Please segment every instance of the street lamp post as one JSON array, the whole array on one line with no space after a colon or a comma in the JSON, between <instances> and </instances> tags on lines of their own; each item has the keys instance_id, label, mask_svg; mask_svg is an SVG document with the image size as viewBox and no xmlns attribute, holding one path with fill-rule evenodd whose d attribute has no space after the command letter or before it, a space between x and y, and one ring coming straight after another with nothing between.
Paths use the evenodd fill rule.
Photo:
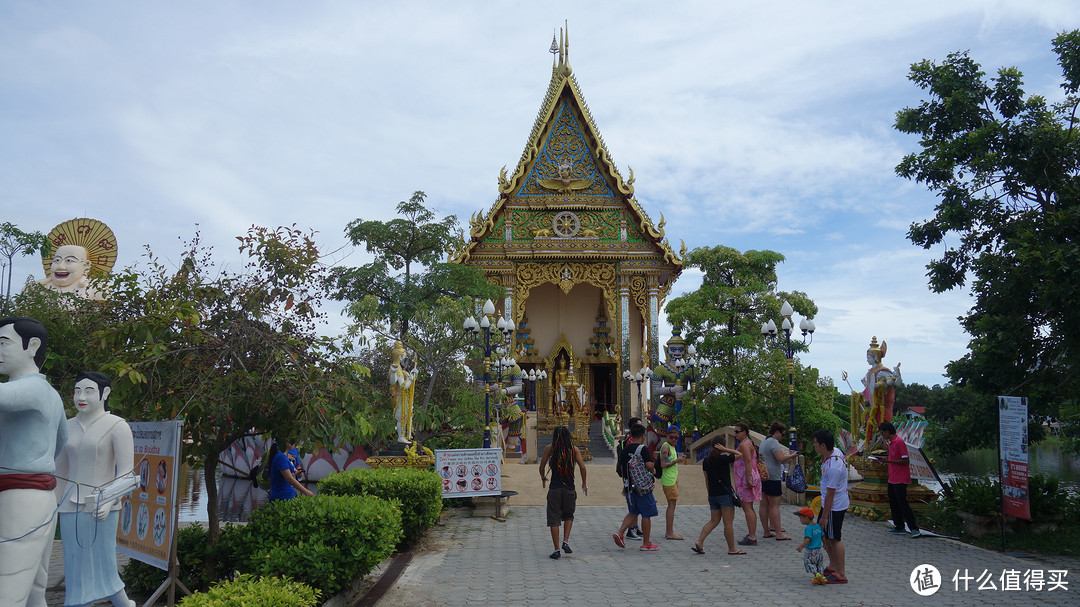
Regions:
<instances>
[{"instance_id":1,"label":"street lamp post","mask_svg":"<svg viewBox=\"0 0 1080 607\"><path fill-rule=\"evenodd\" d=\"M480 322L470 316L465 319L463 326L467 339L472 339L477 347L482 348L484 368L485 422L483 444L484 448L491 448L490 405L490 393L499 389L502 379L502 373L505 369L512 368L517 362L505 356L508 349L499 344L492 342L491 316L496 312L492 300L487 300L483 307L483 312ZM499 316L494 328L502 337L502 342L508 344L514 331L513 322ZM493 382L491 372L494 365L496 374ZM492 354L497 355L493 360Z\"/></svg>"},{"instance_id":2,"label":"street lamp post","mask_svg":"<svg viewBox=\"0 0 1080 607\"><path fill-rule=\"evenodd\" d=\"M524 380L528 382L531 396L532 398L532 406L528 407L528 403L525 405L529 408L534 411L538 411L538 406L537 395L535 387L536 382L545 380L548 376L548 373L542 369L538 371L534 368L529 370L528 374L524 375Z\"/></svg>"},{"instance_id":3,"label":"street lamp post","mask_svg":"<svg viewBox=\"0 0 1080 607\"><path fill-rule=\"evenodd\" d=\"M789 387L790 428L789 433L789 446L790 450L796 450L796 435L793 380L794 363L793 358L795 349L812 343L814 333L816 328L813 320L803 318L798 325L802 335L801 343L796 343L793 347L791 339L793 307L785 300L781 309L781 314L783 318L780 330L784 335L784 341L770 347L781 350L787 360ZM761 334L767 339L778 336L777 324L772 320L763 323L761 327Z\"/></svg>"},{"instance_id":4,"label":"street lamp post","mask_svg":"<svg viewBox=\"0 0 1080 607\"><path fill-rule=\"evenodd\" d=\"M697 416L698 393L697 389L697 385L701 375L707 374L712 365L712 361L705 357L696 358L696 350L694 345L690 344L687 349L687 353L689 357L685 363L688 389L693 390L693 442L697 442L700 438Z\"/></svg>"},{"instance_id":5,"label":"street lamp post","mask_svg":"<svg viewBox=\"0 0 1080 607\"><path fill-rule=\"evenodd\" d=\"M652 370L646 367L642 367L637 373L633 374L628 370L625 370L623 374L623 378L636 384L637 388L637 399L640 406L642 402L641 389L642 384L644 383L648 384L652 375ZM644 415L647 416L649 412L645 411Z\"/></svg>"}]
</instances>

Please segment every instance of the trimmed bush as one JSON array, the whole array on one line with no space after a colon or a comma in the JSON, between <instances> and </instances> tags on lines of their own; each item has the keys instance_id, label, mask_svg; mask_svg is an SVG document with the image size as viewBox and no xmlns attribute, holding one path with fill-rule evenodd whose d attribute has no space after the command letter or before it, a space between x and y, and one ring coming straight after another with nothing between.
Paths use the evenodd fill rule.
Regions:
<instances>
[{"instance_id":1,"label":"trimmed bush","mask_svg":"<svg viewBox=\"0 0 1080 607\"><path fill-rule=\"evenodd\" d=\"M382 468L378 469L355 469L332 475L319 482L319 494L324 495L374 496L389 500L396 500L401 505L403 538L397 548L404 548L414 543L437 521L442 508L442 481L438 474L432 471L407 468L395 469Z\"/></svg>"},{"instance_id":2,"label":"trimmed bush","mask_svg":"<svg viewBox=\"0 0 1080 607\"><path fill-rule=\"evenodd\" d=\"M303 583L291 581L287 578L265 577L255 577L245 574L234 580L217 583L205 592L198 592L183 598L179 604L182 607L318 607L320 592Z\"/></svg>"},{"instance_id":3,"label":"trimmed bush","mask_svg":"<svg viewBox=\"0 0 1080 607\"><path fill-rule=\"evenodd\" d=\"M352 584L353 580L367 574L380 562L392 554L401 536L401 513L395 503L373 497L343 497L321 495L314 497L271 502L251 515L249 522L240 532L241 538L234 546L241 570L264 576L288 576L321 590L327 597Z\"/></svg>"},{"instance_id":4,"label":"trimmed bush","mask_svg":"<svg viewBox=\"0 0 1080 607\"><path fill-rule=\"evenodd\" d=\"M227 555L217 553L237 531L232 525L224 525L217 549L211 552L207 530L198 525L180 528L177 535L177 553L179 557L178 577L183 584L192 591L206 590L211 583L225 578L232 574L233 564ZM150 596L168 576L165 571L132 558L122 569L121 576L129 592L137 596ZM208 558L217 564L217 579L209 579L205 573L205 564Z\"/></svg>"}]
</instances>

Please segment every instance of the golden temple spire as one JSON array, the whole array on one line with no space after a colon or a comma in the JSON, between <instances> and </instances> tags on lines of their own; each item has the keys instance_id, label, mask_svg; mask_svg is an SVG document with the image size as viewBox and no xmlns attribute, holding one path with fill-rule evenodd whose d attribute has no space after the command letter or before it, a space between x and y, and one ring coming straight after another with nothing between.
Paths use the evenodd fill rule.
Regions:
<instances>
[{"instance_id":1,"label":"golden temple spire","mask_svg":"<svg viewBox=\"0 0 1080 607\"><path fill-rule=\"evenodd\" d=\"M553 56L553 71L554 73L558 66L557 63L558 55L560 51L559 45L554 30L553 31L553 36L551 45L549 51Z\"/></svg>"}]
</instances>

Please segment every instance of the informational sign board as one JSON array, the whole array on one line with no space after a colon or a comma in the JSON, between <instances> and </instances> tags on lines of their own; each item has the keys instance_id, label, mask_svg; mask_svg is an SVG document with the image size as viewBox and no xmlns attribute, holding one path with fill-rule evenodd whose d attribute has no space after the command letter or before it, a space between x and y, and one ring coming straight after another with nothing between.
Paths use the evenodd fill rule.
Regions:
<instances>
[{"instance_id":1,"label":"informational sign board","mask_svg":"<svg viewBox=\"0 0 1080 607\"><path fill-rule=\"evenodd\" d=\"M449 498L501 495L501 453L499 449L454 449L454 450L435 450L435 471L440 474L443 484L442 497Z\"/></svg>"},{"instance_id":2,"label":"informational sign board","mask_svg":"<svg viewBox=\"0 0 1080 607\"><path fill-rule=\"evenodd\" d=\"M1000 449L1000 466L1002 497L1002 513L1016 517L1031 520L1030 507L1030 496L1028 486L1028 407L1026 398L998 396Z\"/></svg>"},{"instance_id":3,"label":"informational sign board","mask_svg":"<svg viewBox=\"0 0 1080 607\"><path fill-rule=\"evenodd\" d=\"M140 484L131 495L123 499L117 536L117 552L168 571L177 517L178 491L177 473L179 469L182 421L166 421L162 422L130 422L134 440L135 470Z\"/></svg>"},{"instance_id":4,"label":"informational sign board","mask_svg":"<svg viewBox=\"0 0 1080 607\"><path fill-rule=\"evenodd\" d=\"M912 479L922 482L940 482L933 470L931 465L922 450L907 442L909 461L909 468Z\"/></svg>"}]
</instances>

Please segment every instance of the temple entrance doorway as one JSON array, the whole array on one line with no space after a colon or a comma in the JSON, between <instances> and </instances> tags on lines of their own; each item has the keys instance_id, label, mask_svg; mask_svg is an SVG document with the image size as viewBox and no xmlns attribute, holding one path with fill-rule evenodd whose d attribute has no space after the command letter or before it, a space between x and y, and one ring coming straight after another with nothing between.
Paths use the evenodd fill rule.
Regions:
<instances>
[{"instance_id":1,"label":"temple entrance doorway","mask_svg":"<svg viewBox=\"0 0 1080 607\"><path fill-rule=\"evenodd\" d=\"M605 411L613 414L617 413L617 376L615 364L595 364L590 366L591 370L591 380L592 389L591 398L593 405L593 418L601 419Z\"/></svg>"}]
</instances>

